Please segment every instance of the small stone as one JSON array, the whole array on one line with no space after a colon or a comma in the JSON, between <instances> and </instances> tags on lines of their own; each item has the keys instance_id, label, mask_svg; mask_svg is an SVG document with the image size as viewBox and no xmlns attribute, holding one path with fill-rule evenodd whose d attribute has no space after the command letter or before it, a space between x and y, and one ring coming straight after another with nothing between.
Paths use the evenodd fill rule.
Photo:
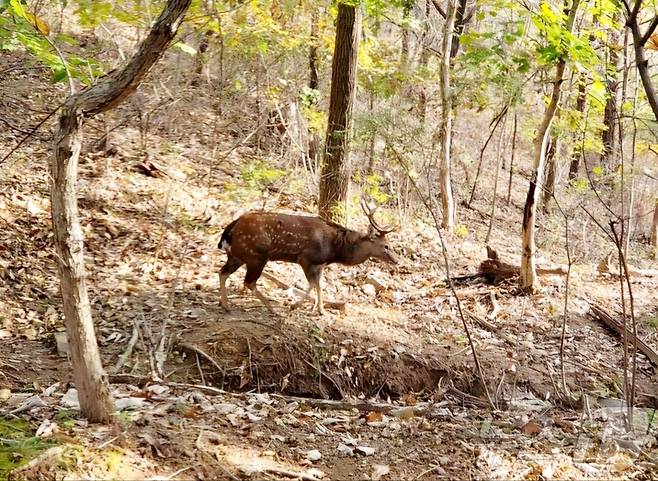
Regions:
<instances>
[{"instance_id":1,"label":"small stone","mask_svg":"<svg viewBox=\"0 0 658 481\"><path fill-rule=\"evenodd\" d=\"M312 462L315 462L320 460L322 456L320 452L317 450L311 450L306 453L306 455L307 459Z\"/></svg>"},{"instance_id":2,"label":"small stone","mask_svg":"<svg viewBox=\"0 0 658 481\"><path fill-rule=\"evenodd\" d=\"M375 449L375 448L364 446L357 446L356 449L357 451L366 456L370 456L374 454L376 450Z\"/></svg>"},{"instance_id":3,"label":"small stone","mask_svg":"<svg viewBox=\"0 0 658 481\"><path fill-rule=\"evenodd\" d=\"M375 297L377 293L375 287L371 284L365 284L361 286L361 288L364 293L370 297Z\"/></svg>"}]
</instances>

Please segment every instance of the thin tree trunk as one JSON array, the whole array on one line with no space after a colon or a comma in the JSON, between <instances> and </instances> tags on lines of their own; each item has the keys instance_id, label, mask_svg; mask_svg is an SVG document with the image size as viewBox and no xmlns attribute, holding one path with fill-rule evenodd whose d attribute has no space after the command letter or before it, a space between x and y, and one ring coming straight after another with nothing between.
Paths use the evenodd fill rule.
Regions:
<instances>
[{"instance_id":1,"label":"thin tree trunk","mask_svg":"<svg viewBox=\"0 0 658 481\"><path fill-rule=\"evenodd\" d=\"M601 136L602 144L603 148L600 160L602 165L610 172L614 171L616 167L614 159L615 158L616 138L615 132L617 124L617 100L619 59L619 54L617 49L617 45L619 41L619 32L615 31L609 38L607 42L607 65L605 65L607 98L604 110L604 116L603 123L606 129L602 131ZM619 22L619 15L617 12L613 17L614 22ZM608 77L609 72L614 72Z\"/></svg>"},{"instance_id":2,"label":"thin tree trunk","mask_svg":"<svg viewBox=\"0 0 658 481\"><path fill-rule=\"evenodd\" d=\"M319 90L318 57L318 11L314 5L311 20L311 27L309 53L309 88L316 91ZM308 164L313 173L317 172L318 153L320 141L316 132L309 128L308 131ZM315 106L315 96L313 96L313 106Z\"/></svg>"},{"instance_id":3,"label":"thin tree trunk","mask_svg":"<svg viewBox=\"0 0 658 481\"><path fill-rule=\"evenodd\" d=\"M366 172L366 175L370 176L373 172L375 163L376 139L376 133L374 130L371 132L371 136L368 143L368 149L367 156L368 160ZM374 88L371 88L369 96L368 106L369 112L369 116L372 118L374 114L374 105L375 93Z\"/></svg>"},{"instance_id":4,"label":"thin tree trunk","mask_svg":"<svg viewBox=\"0 0 658 481\"><path fill-rule=\"evenodd\" d=\"M430 52L428 44L426 45L430 30L429 26L430 24L430 4L431 0L425 0L425 20L423 34L420 51L419 66L421 68L428 66ZM424 125L427 114L427 94L425 86L422 86L418 96L418 102L417 106L420 123Z\"/></svg>"},{"instance_id":5,"label":"thin tree trunk","mask_svg":"<svg viewBox=\"0 0 658 481\"><path fill-rule=\"evenodd\" d=\"M310 43L309 48L309 89L318 90L319 86L318 61L318 12L314 5L311 20Z\"/></svg>"},{"instance_id":6,"label":"thin tree trunk","mask_svg":"<svg viewBox=\"0 0 658 481\"><path fill-rule=\"evenodd\" d=\"M653 258L658 260L658 197L656 197L656 203L653 208L653 220L651 223L651 244L653 247Z\"/></svg>"},{"instance_id":7,"label":"thin tree trunk","mask_svg":"<svg viewBox=\"0 0 658 481\"><path fill-rule=\"evenodd\" d=\"M461 37L464 32L466 25L470 19L466 12L467 0L457 0L458 2L456 8L454 27L454 38L451 46L450 55L451 58L455 58L459 50Z\"/></svg>"},{"instance_id":8,"label":"thin tree trunk","mask_svg":"<svg viewBox=\"0 0 658 481\"><path fill-rule=\"evenodd\" d=\"M557 63L555 80L553 86L553 90L549 104L546 109L541 123L538 128L533 144L533 168L531 173L530 184L525 203L522 228L522 256L519 280L519 287L522 292L534 292L537 280L535 261L535 225L537 202L537 188L542 185L542 176L544 168L547 143L551 125L559 105L564 74L566 67L566 59L564 55ZM568 31L572 32L577 9L579 4L579 0L573 0L565 26Z\"/></svg>"},{"instance_id":9,"label":"thin tree trunk","mask_svg":"<svg viewBox=\"0 0 658 481\"><path fill-rule=\"evenodd\" d=\"M497 201L498 182L501 168L501 161L503 157L503 152L505 145L507 115L505 115L499 138L496 155L497 156L496 163L496 168L490 216L490 220L487 233L485 239L485 244L489 243L490 238L495 220L495 212Z\"/></svg>"},{"instance_id":10,"label":"thin tree trunk","mask_svg":"<svg viewBox=\"0 0 658 481\"><path fill-rule=\"evenodd\" d=\"M440 131L441 147L441 160L439 168L439 192L442 208L442 227L449 231L453 229L455 222L455 209L451 179L451 145L452 123L452 97L450 73L451 65L449 53L452 47L456 9L455 0L449 0L447 9L442 50L443 54L441 66L441 74L442 115Z\"/></svg>"},{"instance_id":11,"label":"thin tree trunk","mask_svg":"<svg viewBox=\"0 0 658 481\"><path fill-rule=\"evenodd\" d=\"M577 133L574 133L574 146L572 151L568 177L570 181L577 177L583 155L582 146L582 142L578 141L577 137ZM585 114L586 102L587 97L586 94L586 74L581 72L578 82L578 93L576 101L576 111L580 113L580 118L583 119Z\"/></svg>"},{"instance_id":12,"label":"thin tree trunk","mask_svg":"<svg viewBox=\"0 0 658 481\"><path fill-rule=\"evenodd\" d=\"M513 127L511 154L509 172L509 178L507 194L506 204L509 205L511 200L511 192L513 176L514 168L514 163L516 152L517 130L517 124L518 116L516 111L514 112Z\"/></svg>"},{"instance_id":13,"label":"thin tree trunk","mask_svg":"<svg viewBox=\"0 0 658 481\"><path fill-rule=\"evenodd\" d=\"M626 25L632 32L636 64L645 92L647 98L655 118L658 122L658 95L653 85L651 73L648 61L645 55L644 46L652 34L658 26L658 16L655 16L646 32L642 34L638 17L642 4L642 0L636 0L632 11L627 0L623 0L627 13L627 20Z\"/></svg>"},{"instance_id":14,"label":"thin tree trunk","mask_svg":"<svg viewBox=\"0 0 658 481\"><path fill-rule=\"evenodd\" d=\"M330 104L324 157L320 181L319 198L319 214L322 218L344 221L346 217L346 203L349 184L349 147L351 134L352 112L356 88L356 77L358 58L358 46L360 34L361 13L358 7L340 3L338 7L338 14L336 28L335 46L332 64L332 78Z\"/></svg>"},{"instance_id":15,"label":"thin tree trunk","mask_svg":"<svg viewBox=\"0 0 658 481\"><path fill-rule=\"evenodd\" d=\"M550 133L546 155L546 180L543 192L542 203L543 210L545 213L549 213L555 189L555 185L557 174L557 151L559 147L557 136L551 136Z\"/></svg>"},{"instance_id":16,"label":"thin tree trunk","mask_svg":"<svg viewBox=\"0 0 658 481\"><path fill-rule=\"evenodd\" d=\"M52 216L55 245L61 282L61 292L74 376L82 413L91 422L111 422L113 414L113 405L109 392L107 380L100 360L87 291L84 258L84 241L78 214L76 183L78 162L82 140L81 130L83 119L111 109L134 91L172 39L191 0L169 0L162 13L149 34L125 68L114 71L101 79L95 85L69 97L62 109L55 138L55 154L51 169L52 180L51 193Z\"/></svg>"}]
</instances>

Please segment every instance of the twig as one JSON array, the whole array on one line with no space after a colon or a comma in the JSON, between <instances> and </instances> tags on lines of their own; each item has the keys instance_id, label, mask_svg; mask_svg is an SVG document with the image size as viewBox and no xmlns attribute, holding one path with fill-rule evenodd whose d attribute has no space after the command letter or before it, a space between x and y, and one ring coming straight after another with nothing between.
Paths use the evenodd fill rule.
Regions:
<instances>
[{"instance_id":1,"label":"twig","mask_svg":"<svg viewBox=\"0 0 658 481\"><path fill-rule=\"evenodd\" d=\"M139 338L139 332L141 324L139 320L133 319L133 329L131 337L124 351L119 358L112 371L114 374L118 373L132 353L133 350Z\"/></svg>"},{"instance_id":2,"label":"twig","mask_svg":"<svg viewBox=\"0 0 658 481\"><path fill-rule=\"evenodd\" d=\"M415 479L416 481L425 475L430 473L440 468L440 465L437 464L426 470L420 473Z\"/></svg>"},{"instance_id":3,"label":"twig","mask_svg":"<svg viewBox=\"0 0 658 481\"><path fill-rule=\"evenodd\" d=\"M2 117L0 117L0 122L2 122L6 124L9 128L15 131L25 134L31 135L34 132L24 130L14 125L8 120Z\"/></svg>"},{"instance_id":4,"label":"twig","mask_svg":"<svg viewBox=\"0 0 658 481\"><path fill-rule=\"evenodd\" d=\"M216 360L199 348L191 344L185 343L178 343L177 346L192 352L200 356L208 361L221 372L224 372L224 370L216 361Z\"/></svg>"},{"instance_id":5,"label":"twig","mask_svg":"<svg viewBox=\"0 0 658 481\"><path fill-rule=\"evenodd\" d=\"M294 479L299 479L303 481L321 481L320 478L301 472L292 471L281 468L271 467L266 467L260 472L267 472L287 476Z\"/></svg>"}]
</instances>

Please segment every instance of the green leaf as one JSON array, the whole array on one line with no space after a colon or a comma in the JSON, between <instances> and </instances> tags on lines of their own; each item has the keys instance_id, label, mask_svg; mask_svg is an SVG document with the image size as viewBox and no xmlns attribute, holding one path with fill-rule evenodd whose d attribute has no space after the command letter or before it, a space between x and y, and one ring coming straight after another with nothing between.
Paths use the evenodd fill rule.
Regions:
<instances>
[{"instance_id":1,"label":"green leaf","mask_svg":"<svg viewBox=\"0 0 658 481\"><path fill-rule=\"evenodd\" d=\"M64 81L67 77L67 73L65 68L61 68L61 69L54 70L53 74L52 81L53 84L58 83Z\"/></svg>"},{"instance_id":2,"label":"green leaf","mask_svg":"<svg viewBox=\"0 0 658 481\"><path fill-rule=\"evenodd\" d=\"M178 42L173 46L175 47L186 53L191 56L195 56L197 54L197 50L183 42Z\"/></svg>"}]
</instances>

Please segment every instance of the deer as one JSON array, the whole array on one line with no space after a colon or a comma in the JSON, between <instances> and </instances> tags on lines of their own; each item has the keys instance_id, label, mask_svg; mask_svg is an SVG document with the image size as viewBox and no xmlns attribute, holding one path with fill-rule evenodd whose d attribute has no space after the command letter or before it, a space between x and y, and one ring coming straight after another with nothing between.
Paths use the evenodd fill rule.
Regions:
<instances>
[{"instance_id":1,"label":"deer","mask_svg":"<svg viewBox=\"0 0 658 481\"><path fill-rule=\"evenodd\" d=\"M225 311L229 312L226 284L228 277L245 264L247 268L244 284L264 305L271 313L275 314L269 299L259 291L256 285L268 261L281 261L301 265L309 286L299 301L291 305L292 310L311 300L311 291L315 290L316 296L311 311L321 315L325 314L321 286L321 278L325 266L336 263L348 266L358 265L372 258L393 264L398 264L398 257L389 245L385 236L399 227L381 227L374 219L375 209L370 208L365 201L361 203L370 225L368 231L364 234L319 217L259 211L247 213L232 221L224 230L217 247L225 251L228 257L219 274L220 279L221 305Z\"/></svg>"}]
</instances>

